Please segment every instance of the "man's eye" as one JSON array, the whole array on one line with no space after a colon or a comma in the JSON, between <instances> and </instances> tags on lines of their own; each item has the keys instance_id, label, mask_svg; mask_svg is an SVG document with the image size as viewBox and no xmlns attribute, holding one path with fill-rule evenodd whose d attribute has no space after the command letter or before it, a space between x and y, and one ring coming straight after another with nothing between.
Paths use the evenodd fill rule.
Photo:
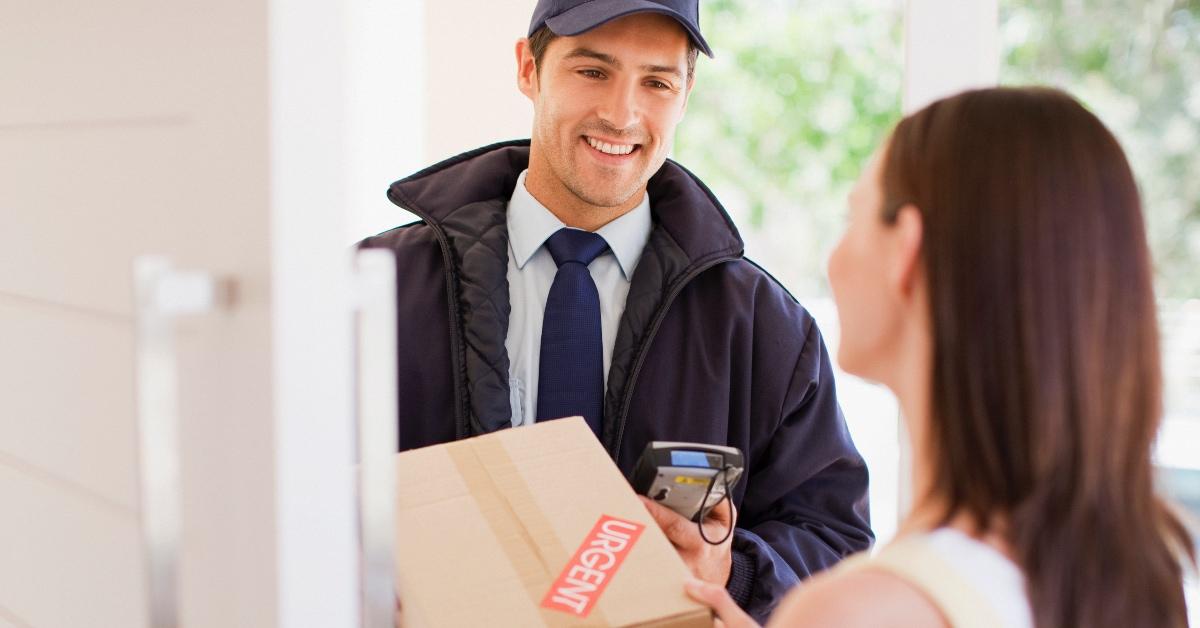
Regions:
<instances>
[{"instance_id":1,"label":"man's eye","mask_svg":"<svg viewBox=\"0 0 1200 628\"><path fill-rule=\"evenodd\" d=\"M589 78L601 78L604 76L600 71L592 69L579 71L581 74Z\"/></svg>"},{"instance_id":2,"label":"man's eye","mask_svg":"<svg viewBox=\"0 0 1200 628\"><path fill-rule=\"evenodd\" d=\"M647 85L655 89L660 90L667 90L671 89L671 86L661 81L655 80L651 80L647 82Z\"/></svg>"}]
</instances>

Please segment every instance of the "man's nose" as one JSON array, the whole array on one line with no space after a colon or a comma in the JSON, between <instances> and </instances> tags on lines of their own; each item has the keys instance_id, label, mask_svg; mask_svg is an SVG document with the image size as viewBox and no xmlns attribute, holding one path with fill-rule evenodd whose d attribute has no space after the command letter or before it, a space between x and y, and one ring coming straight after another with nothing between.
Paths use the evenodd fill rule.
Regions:
<instances>
[{"instance_id":1,"label":"man's nose","mask_svg":"<svg viewBox=\"0 0 1200 628\"><path fill-rule=\"evenodd\" d=\"M599 105L598 116L614 128L620 130L626 130L637 126L640 121L640 108L637 101L637 84L633 82L619 82L614 81L604 100Z\"/></svg>"}]
</instances>

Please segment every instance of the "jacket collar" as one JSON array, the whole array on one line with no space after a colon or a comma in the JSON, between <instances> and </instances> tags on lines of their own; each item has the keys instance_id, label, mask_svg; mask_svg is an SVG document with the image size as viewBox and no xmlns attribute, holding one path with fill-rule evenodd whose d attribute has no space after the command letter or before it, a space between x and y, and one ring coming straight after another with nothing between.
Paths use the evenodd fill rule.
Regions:
<instances>
[{"instance_id":1,"label":"jacket collar","mask_svg":"<svg viewBox=\"0 0 1200 628\"><path fill-rule=\"evenodd\" d=\"M510 199L520 173L528 167L529 140L518 140L485 146L448 159L392 184L388 192L389 199L397 205L415 212L433 226L440 228L442 220L463 206L477 202ZM667 160L647 184L654 222L667 232L692 263L700 263L712 259L743 255L744 243L731 219L712 193L697 177L673 160Z\"/></svg>"}]
</instances>

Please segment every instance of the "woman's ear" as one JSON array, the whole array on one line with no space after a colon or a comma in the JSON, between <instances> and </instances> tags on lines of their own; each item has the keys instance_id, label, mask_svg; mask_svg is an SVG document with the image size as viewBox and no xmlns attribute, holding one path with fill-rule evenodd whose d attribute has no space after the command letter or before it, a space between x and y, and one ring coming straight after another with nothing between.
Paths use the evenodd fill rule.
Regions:
<instances>
[{"instance_id":1,"label":"woman's ear","mask_svg":"<svg viewBox=\"0 0 1200 628\"><path fill-rule=\"evenodd\" d=\"M895 222L892 227L894 240L893 257L890 273L889 282L894 290L903 297L910 297L922 278L921 252L923 241L923 218L919 209L910 203L899 208Z\"/></svg>"}]
</instances>

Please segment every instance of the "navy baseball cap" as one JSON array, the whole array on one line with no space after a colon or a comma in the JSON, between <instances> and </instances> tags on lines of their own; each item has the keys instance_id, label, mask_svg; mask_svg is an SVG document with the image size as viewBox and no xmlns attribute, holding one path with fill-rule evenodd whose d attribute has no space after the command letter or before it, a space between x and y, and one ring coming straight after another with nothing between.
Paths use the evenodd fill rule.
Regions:
<instances>
[{"instance_id":1,"label":"navy baseball cap","mask_svg":"<svg viewBox=\"0 0 1200 628\"><path fill-rule=\"evenodd\" d=\"M528 35L531 36L544 25L559 36L576 36L615 19L636 13L651 12L667 15L676 19L687 31L695 45L710 58L714 55L699 30L698 0L539 0L533 14Z\"/></svg>"}]
</instances>

